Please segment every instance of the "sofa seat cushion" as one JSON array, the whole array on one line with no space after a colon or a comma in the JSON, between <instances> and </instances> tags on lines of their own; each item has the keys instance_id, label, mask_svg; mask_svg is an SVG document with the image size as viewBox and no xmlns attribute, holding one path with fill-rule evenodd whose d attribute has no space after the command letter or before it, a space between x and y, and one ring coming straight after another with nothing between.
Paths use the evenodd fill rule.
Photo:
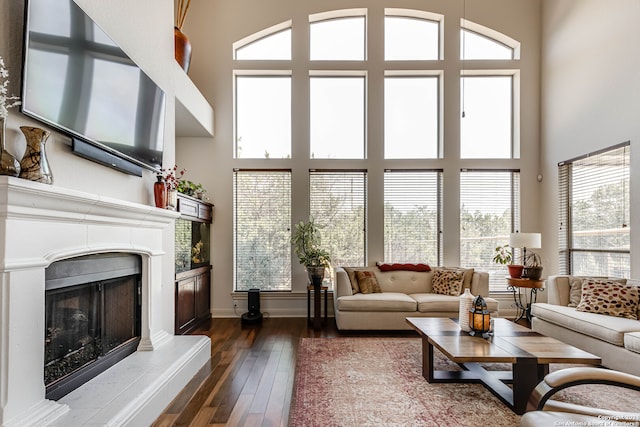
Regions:
<instances>
[{"instance_id":1,"label":"sofa seat cushion","mask_svg":"<svg viewBox=\"0 0 640 427\"><path fill-rule=\"evenodd\" d=\"M339 311L360 311L364 312L375 311L398 312L405 312L416 311L417 304L415 300L408 295L403 293L391 292L384 292L380 293L364 294L359 293L354 295L339 297L337 301Z\"/></svg>"},{"instance_id":2,"label":"sofa seat cushion","mask_svg":"<svg viewBox=\"0 0 640 427\"><path fill-rule=\"evenodd\" d=\"M453 296L431 293L419 293L409 295L417 301L418 306L417 310L424 313L429 312L452 312L457 314L459 312L460 300L460 296ZM492 298L485 298L485 302L487 303L487 309L491 312L498 311L498 301Z\"/></svg>"},{"instance_id":3,"label":"sofa seat cushion","mask_svg":"<svg viewBox=\"0 0 640 427\"><path fill-rule=\"evenodd\" d=\"M417 310L420 312L458 312L460 299L459 296L454 296L432 293L419 293L417 294L411 294L410 297L417 301Z\"/></svg>"},{"instance_id":4,"label":"sofa seat cushion","mask_svg":"<svg viewBox=\"0 0 640 427\"><path fill-rule=\"evenodd\" d=\"M544 303L535 303L532 307L532 315L549 322L576 332L622 347L624 344L624 334L630 332L637 332L640 327L640 322L636 320L616 317L601 314L582 312L577 311L575 308Z\"/></svg>"},{"instance_id":5,"label":"sofa seat cushion","mask_svg":"<svg viewBox=\"0 0 640 427\"><path fill-rule=\"evenodd\" d=\"M640 332L632 332L624 334L624 347L628 350L632 351L636 353L640 353Z\"/></svg>"}]
</instances>

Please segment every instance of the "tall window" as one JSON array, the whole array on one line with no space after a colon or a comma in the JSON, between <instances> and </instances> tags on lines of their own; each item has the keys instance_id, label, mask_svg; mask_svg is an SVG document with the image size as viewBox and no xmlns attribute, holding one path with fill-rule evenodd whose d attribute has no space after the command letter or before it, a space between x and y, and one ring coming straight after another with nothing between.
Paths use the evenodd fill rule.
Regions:
<instances>
[{"instance_id":1,"label":"tall window","mask_svg":"<svg viewBox=\"0 0 640 427\"><path fill-rule=\"evenodd\" d=\"M264 291L291 291L291 171L270 171L236 170L234 174L234 261L235 291L245 291L252 288L258 288Z\"/></svg>"},{"instance_id":2,"label":"tall window","mask_svg":"<svg viewBox=\"0 0 640 427\"><path fill-rule=\"evenodd\" d=\"M310 152L311 158L340 158L361 159L365 157L365 76L352 76L326 75L324 76L311 76L310 81Z\"/></svg>"},{"instance_id":3,"label":"tall window","mask_svg":"<svg viewBox=\"0 0 640 427\"><path fill-rule=\"evenodd\" d=\"M630 277L630 231L629 222L630 146L628 142L599 152L559 163L559 231L560 267L562 273L577 275L623 277Z\"/></svg>"},{"instance_id":4,"label":"tall window","mask_svg":"<svg viewBox=\"0 0 640 427\"><path fill-rule=\"evenodd\" d=\"M237 75L235 83L236 95L235 158L287 158L291 156L291 77L280 75Z\"/></svg>"},{"instance_id":5,"label":"tall window","mask_svg":"<svg viewBox=\"0 0 640 427\"><path fill-rule=\"evenodd\" d=\"M429 171L387 170L384 175L384 261L389 262L409 262L418 263L423 262L432 265L442 265L442 170Z\"/></svg>"},{"instance_id":6,"label":"tall window","mask_svg":"<svg viewBox=\"0 0 640 427\"><path fill-rule=\"evenodd\" d=\"M385 95L385 119L384 123L385 159L393 159L439 158L439 80L438 76L395 75L391 74L385 77L384 97Z\"/></svg>"},{"instance_id":7,"label":"tall window","mask_svg":"<svg viewBox=\"0 0 640 427\"><path fill-rule=\"evenodd\" d=\"M513 127L513 76L462 76L461 81L461 158L512 158L513 149Z\"/></svg>"},{"instance_id":8,"label":"tall window","mask_svg":"<svg viewBox=\"0 0 640 427\"><path fill-rule=\"evenodd\" d=\"M492 289L505 289L504 274L491 260L494 247L507 241L510 232L519 228L519 174L511 169L519 168L518 106L520 43L504 34L471 21L424 10L397 7L357 6L319 12L302 1L299 8L308 10L306 17L298 13L292 18L261 29L233 43L234 76L234 146L232 166L240 171L236 173L236 280L235 289L242 289L254 280L246 266L265 265L292 278L263 279L275 290L283 282L294 291L305 291L302 269L291 269L291 247L280 234L288 220L287 235L295 222L313 217L321 229L322 241L331 254L333 266L360 266L375 262L426 262L432 265L462 265L492 272ZM460 260L443 258L459 252L443 245L458 244L443 236L444 223L455 228L458 210L444 199L459 192L461 197ZM463 167L483 169L488 158L492 168L504 170L462 171L461 189L453 178ZM444 124L460 127L460 140L452 133L444 136ZM289 178L284 195L277 192L283 172ZM267 248L268 252L254 258L254 248ZM239 172L247 173L247 183L238 180ZM460 51L457 47L456 31L460 36ZM293 216L283 207L292 205ZM444 50L453 41L457 48ZM265 236L278 236L265 242Z\"/></svg>"},{"instance_id":9,"label":"tall window","mask_svg":"<svg viewBox=\"0 0 640 427\"><path fill-rule=\"evenodd\" d=\"M461 266L472 267L489 273L490 277L489 281L490 291L506 291L506 269L492 262L495 247L508 243L510 233L519 231L520 213L519 201L520 197L519 171L463 170L460 177L460 250Z\"/></svg>"},{"instance_id":10,"label":"tall window","mask_svg":"<svg viewBox=\"0 0 640 427\"><path fill-rule=\"evenodd\" d=\"M363 171L319 171L311 170L310 175L310 216L314 218L321 231L322 244L329 250L333 266L361 266L366 264L366 238L367 174Z\"/></svg>"}]
</instances>

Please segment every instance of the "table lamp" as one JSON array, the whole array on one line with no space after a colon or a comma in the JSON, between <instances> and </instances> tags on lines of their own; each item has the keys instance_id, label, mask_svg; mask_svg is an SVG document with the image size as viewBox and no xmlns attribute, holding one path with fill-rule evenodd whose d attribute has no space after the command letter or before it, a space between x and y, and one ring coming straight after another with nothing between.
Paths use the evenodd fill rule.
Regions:
<instances>
[{"instance_id":1,"label":"table lamp","mask_svg":"<svg viewBox=\"0 0 640 427\"><path fill-rule=\"evenodd\" d=\"M509 246L513 248L523 248L523 265L526 258L526 252L527 248L541 248L541 233L516 233L510 233Z\"/></svg>"}]
</instances>

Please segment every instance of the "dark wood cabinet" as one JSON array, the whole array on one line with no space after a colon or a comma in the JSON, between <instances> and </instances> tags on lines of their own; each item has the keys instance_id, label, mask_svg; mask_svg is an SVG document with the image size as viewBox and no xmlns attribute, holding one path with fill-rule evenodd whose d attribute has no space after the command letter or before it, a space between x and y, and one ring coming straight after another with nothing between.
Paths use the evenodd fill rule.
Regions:
<instances>
[{"instance_id":1,"label":"dark wood cabinet","mask_svg":"<svg viewBox=\"0 0 640 427\"><path fill-rule=\"evenodd\" d=\"M210 319L211 280L210 249L210 226L213 216L213 205L209 203L184 195L178 194L177 210L181 213L181 217L176 221L176 264L175 289L175 334L187 334Z\"/></svg>"}]
</instances>

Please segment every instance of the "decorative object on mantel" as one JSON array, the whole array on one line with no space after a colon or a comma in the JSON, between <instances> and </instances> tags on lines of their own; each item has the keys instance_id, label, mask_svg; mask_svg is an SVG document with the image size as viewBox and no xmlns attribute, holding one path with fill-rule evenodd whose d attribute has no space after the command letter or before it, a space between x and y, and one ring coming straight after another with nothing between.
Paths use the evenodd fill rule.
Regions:
<instances>
[{"instance_id":1,"label":"decorative object on mantel","mask_svg":"<svg viewBox=\"0 0 640 427\"><path fill-rule=\"evenodd\" d=\"M181 31L190 5L191 0L177 0L176 9L176 20L174 28L174 36L175 58L180 65L187 74L189 68L192 49L191 44L187 36Z\"/></svg>"},{"instance_id":2,"label":"decorative object on mantel","mask_svg":"<svg viewBox=\"0 0 640 427\"><path fill-rule=\"evenodd\" d=\"M154 183L154 196L155 206L162 209L166 209L167 205L167 189L162 175L158 174L157 177L157 182Z\"/></svg>"},{"instance_id":3,"label":"decorative object on mantel","mask_svg":"<svg viewBox=\"0 0 640 427\"><path fill-rule=\"evenodd\" d=\"M469 313L473 305L474 297L471 293L469 288L465 288L464 293L460 295L459 308L459 317L458 317L460 329L465 332L470 332L471 328L469 324Z\"/></svg>"},{"instance_id":4,"label":"decorative object on mantel","mask_svg":"<svg viewBox=\"0 0 640 427\"><path fill-rule=\"evenodd\" d=\"M183 169L178 172L177 164L173 166L175 167L168 169L161 169L162 177L166 186L166 208L168 209L175 210L177 207L177 189L180 184L181 179L184 175L187 169Z\"/></svg>"},{"instance_id":5,"label":"decorative object on mantel","mask_svg":"<svg viewBox=\"0 0 640 427\"><path fill-rule=\"evenodd\" d=\"M53 178L46 155L46 142L50 135L49 131L37 127L25 126L21 126L20 128L26 138L27 146L23 157L20 163L20 172L19 177L29 180L49 184L53 184Z\"/></svg>"},{"instance_id":6,"label":"decorative object on mantel","mask_svg":"<svg viewBox=\"0 0 640 427\"><path fill-rule=\"evenodd\" d=\"M8 109L20 105L19 97L13 96L8 96L7 93L9 82L9 73L5 66L4 59L0 55L0 143L0 175L18 176L20 172L20 164L15 157L8 152L5 145L6 121L8 117Z\"/></svg>"},{"instance_id":7,"label":"decorative object on mantel","mask_svg":"<svg viewBox=\"0 0 640 427\"><path fill-rule=\"evenodd\" d=\"M6 150L5 141L6 119L1 117L0 118L0 146L1 150L0 159L0 175L6 175L15 177L19 176L20 172L20 162L12 155Z\"/></svg>"}]
</instances>

